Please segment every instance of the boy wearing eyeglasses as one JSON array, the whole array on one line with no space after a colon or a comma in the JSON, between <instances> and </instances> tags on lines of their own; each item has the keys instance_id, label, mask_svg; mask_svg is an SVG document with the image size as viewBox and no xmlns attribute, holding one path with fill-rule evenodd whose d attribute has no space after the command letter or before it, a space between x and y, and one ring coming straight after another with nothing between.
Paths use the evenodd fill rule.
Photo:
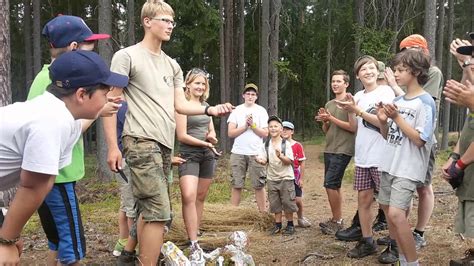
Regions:
<instances>
[{"instance_id":1,"label":"boy wearing eyeglasses","mask_svg":"<svg viewBox=\"0 0 474 266\"><path fill-rule=\"evenodd\" d=\"M170 40L173 30L176 25L174 21L174 12L171 6L163 1L153 0L147 0L144 4L141 11L141 23L144 29L144 36L141 42L118 51L113 57L110 68L129 77L130 81L124 90L118 90L113 94L117 96L124 93L128 106L122 137L123 151L128 165L131 171L131 182L133 195L136 201L138 237L140 248L140 262L145 265L153 265L157 263L163 241L164 227L166 222L171 220L171 208L168 190L168 178L171 168L172 150L174 146L175 134L175 111L181 114L192 115L204 114L209 115L223 115L231 111L233 107L230 103L213 106L194 106L187 104L184 93L183 73L178 63L162 50L162 43ZM116 116L104 120L104 127L108 148L108 161L110 169L115 172L122 167L122 155L117 145ZM126 256L134 256L134 250L127 250L127 245L121 253Z\"/></svg>"}]
</instances>

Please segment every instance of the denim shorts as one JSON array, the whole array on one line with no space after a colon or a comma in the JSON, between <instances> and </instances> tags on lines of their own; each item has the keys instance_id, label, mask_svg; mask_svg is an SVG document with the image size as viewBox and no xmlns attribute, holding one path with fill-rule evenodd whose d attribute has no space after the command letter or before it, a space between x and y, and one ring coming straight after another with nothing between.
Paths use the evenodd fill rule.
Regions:
<instances>
[{"instance_id":1,"label":"denim shorts","mask_svg":"<svg viewBox=\"0 0 474 266\"><path fill-rule=\"evenodd\" d=\"M344 154L324 153L325 172L324 179L324 187L335 190L340 188L342 184L342 180L344 175L345 170L350 161L352 157L348 155Z\"/></svg>"}]
</instances>

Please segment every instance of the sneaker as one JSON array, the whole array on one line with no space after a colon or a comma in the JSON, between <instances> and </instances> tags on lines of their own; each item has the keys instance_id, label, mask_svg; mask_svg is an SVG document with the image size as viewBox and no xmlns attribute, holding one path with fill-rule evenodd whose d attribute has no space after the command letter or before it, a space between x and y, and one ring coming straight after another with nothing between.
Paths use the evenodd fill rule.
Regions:
<instances>
[{"instance_id":1,"label":"sneaker","mask_svg":"<svg viewBox=\"0 0 474 266\"><path fill-rule=\"evenodd\" d=\"M125 250L123 250L119 256L117 258L117 266L135 266L136 254L133 250L133 252L129 252Z\"/></svg>"},{"instance_id":2,"label":"sneaker","mask_svg":"<svg viewBox=\"0 0 474 266\"><path fill-rule=\"evenodd\" d=\"M358 242L354 248L350 250L347 254L348 257L353 258L362 258L373 254L377 252L377 246L374 240L372 243L368 243L364 240L362 239L358 241Z\"/></svg>"},{"instance_id":3,"label":"sneaker","mask_svg":"<svg viewBox=\"0 0 474 266\"><path fill-rule=\"evenodd\" d=\"M190 245L190 249L189 258L193 261L199 262L203 260L203 251L199 244L197 243Z\"/></svg>"},{"instance_id":4,"label":"sneaker","mask_svg":"<svg viewBox=\"0 0 474 266\"><path fill-rule=\"evenodd\" d=\"M390 241L390 237L389 236L385 236L385 237L378 238L376 242L378 245L385 246L389 245Z\"/></svg>"},{"instance_id":5,"label":"sneaker","mask_svg":"<svg viewBox=\"0 0 474 266\"><path fill-rule=\"evenodd\" d=\"M120 256L124 248L127 243L128 239L124 238L126 239L119 239L116 243L113 252L113 256L117 257Z\"/></svg>"},{"instance_id":6,"label":"sneaker","mask_svg":"<svg viewBox=\"0 0 474 266\"><path fill-rule=\"evenodd\" d=\"M383 231L388 229L388 224L384 221L380 221L382 220L377 219L374 223L372 227L373 231L376 232Z\"/></svg>"},{"instance_id":7,"label":"sneaker","mask_svg":"<svg viewBox=\"0 0 474 266\"><path fill-rule=\"evenodd\" d=\"M282 228L278 226L275 226L270 230L269 235L275 235L279 234L282 230Z\"/></svg>"},{"instance_id":8,"label":"sneaker","mask_svg":"<svg viewBox=\"0 0 474 266\"><path fill-rule=\"evenodd\" d=\"M335 234L335 235L338 240L347 241L359 241L362 237L362 233L360 225L353 223L351 226L345 229L337 231Z\"/></svg>"},{"instance_id":9,"label":"sneaker","mask_svg":"<svg viewBox=\"0 0 474 266\"><path fill-rule=\"evenodd\" d=\"M295 229L294 226L287 226L283 231L283 235L290 236L288 235L293 235L295 233Z\"/></svg>"},{"instance_id":10,"label":"sneaker","mask_svg":"<svg viewBox=\"0 0 474 266\"><path fill-rule=\"evenodd\" d=\"M333 219L329 219L329 220L325 222L321 222L319 225L321 229L321 230L324 234L333 235L340 230L344 229L343 228L343 223L342 219L340 223L332 220Z\"/></svg>"},{"instance_id":11,"label":"sneaker","mask_svg":"<svg viewBox=\"0 0 474 266\"><path fill-rule=\"evenodd\" d=\"M298 224L298 226L302 227L303 228L309 227L311 226L311 222L308 221L307 218L303 217L304 218L301 218L297 220Z\"/></svg>"},{"instance_id":12,"label":"sneaker","mask_svg":"<svg viewBox=\"0 0 474 266\"><path fill-rule=\"evenodd\" d=\"M450 260L450 266L469 266L474 265L474 249L467 249L465 253L465 257L460 259L454 260Z\"/></svg>"},{"instance_id":13,"label":"sneaker","mask_svg":"<svg viewBox=\"0 0 474 266\"><path fill-rule=\"evenodd\" d=\"M394 264L399 261L399 257L398 248L396 245L388 244L387 248L378 256L378 262L382 263L383 264Z\"/></svg>"},{"instance_id":14,"label":"sneaker","mask_svg":"<svg viewBox=\"0 0 474 266\"><path fill-rule=\"evenodd\" d=\"M425 247L427 244L427 242L424 237L417 233L418 232L413 232L413 235L415 242L416 249L417 251L423 247Z\"/></svg>"}]
</instances>

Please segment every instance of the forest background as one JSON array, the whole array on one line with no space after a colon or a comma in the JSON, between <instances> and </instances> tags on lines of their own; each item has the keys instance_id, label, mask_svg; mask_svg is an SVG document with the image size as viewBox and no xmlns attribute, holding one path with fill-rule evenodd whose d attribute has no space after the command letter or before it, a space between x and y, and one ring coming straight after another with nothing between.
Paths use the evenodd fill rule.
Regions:
<instances>
[{"instance_id":1,"label":"forest background","mask_svg":"<svg viewBox=\"0 0 474 266\"><path fill-rule=\"evenodd\" d=\"M163 50L180 64L184 72L194 67L202 68L209 73L211 88L209 103L230 102L236 105L242 102L241 90L246 83L253 82L260 87L259 102L270 113L294 122L302 141L320 134L320 125L314 122L315 111L332 97L330 87L330 73L341 68L351 74L351 93L361 89L360 83L354 80L352 69L355 59L362 55L371 55L389 65L391 59L398 50L398 43L409 34L418 33L424 35L428 41L433 63L441 69L445 79L460 79L461 70L449 52L449 44L454 38L469 39L466 33L474 30L474 1L469 0L185 0L166 0L175 9L177 26L173 31L172 40L164 45ZM47 42L40 32L45 23L60 13L81 16L95 33L111 33L112 39L99 42L97 50L109 63L114 51L142 40L143 32L139 18L143 0L0 0L0 106L26 99L31 82L44 64L50 61ZM465 109L450 105L442 99L438 123L441 148L446 150L448 143L447 132L459 131L465 118ZM99 164L104 164L106 151L99 119L93 129L85 135L87 153L97 153ZM225 151L229 149L231 143L227 136L226 118L216 118L215 122L220 136L221 148ZM103 177L110 175L106 170L101 170Z\"/></svg>"}]
</instances>

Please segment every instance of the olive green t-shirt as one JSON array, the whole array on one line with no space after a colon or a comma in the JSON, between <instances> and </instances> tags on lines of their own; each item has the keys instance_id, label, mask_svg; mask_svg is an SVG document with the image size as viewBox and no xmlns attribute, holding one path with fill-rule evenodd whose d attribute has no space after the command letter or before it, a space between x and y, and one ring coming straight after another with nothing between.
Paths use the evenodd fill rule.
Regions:
<instances>
[{"instance_id":1,"label":"olive green t-shirt","mask_svg":"<svg viewBox=\"0 0 474 266\"><path fill-rule=\"evenodd\" d=\"M474 201L474 164L469 164L465 169L464 177L462 184L458 187L456 191L456 195L461 202L466 200L470 201ZM465 153L471 143L474 142L474 118L469 115L465 122L460 138L459 143L459 148L460 148L459 152L462 156Z\"/></svg>"},{"instance_id":2,"label":"olive green t-shirt","mask_svg":"<svg viewBox=\"0 0 474 266\"><path fill-rule=\"evenodd\" d=\"M178 63L163 52L159 54L152 53L139 43L121 50L114 54L111 64L111 70L129 77L129 83L124 90L125 99L128 104L128 111L126 115L124 128L122 136L127 136L140 137L154 140L173 150L175 137L174 96L175 90L184 88L183 75L182 71Z\"/></svg>"},{"instance_id":3,"label":"olive green t-shirt","mask_svg":"<svg viewBox=\"0 0 474 266\"><path fill-rule=\"evenodd\" d=\"M326 153L345 154L350 156L354 156L355 134L345 130L332 123L330 123L328 130L326 134L326 144L325 151ZM336 118L343 121L348 121L348 112L343 109L337 107L334 99L325 104L327 105L324 107Z\"/></svg>"}]
</instances>

